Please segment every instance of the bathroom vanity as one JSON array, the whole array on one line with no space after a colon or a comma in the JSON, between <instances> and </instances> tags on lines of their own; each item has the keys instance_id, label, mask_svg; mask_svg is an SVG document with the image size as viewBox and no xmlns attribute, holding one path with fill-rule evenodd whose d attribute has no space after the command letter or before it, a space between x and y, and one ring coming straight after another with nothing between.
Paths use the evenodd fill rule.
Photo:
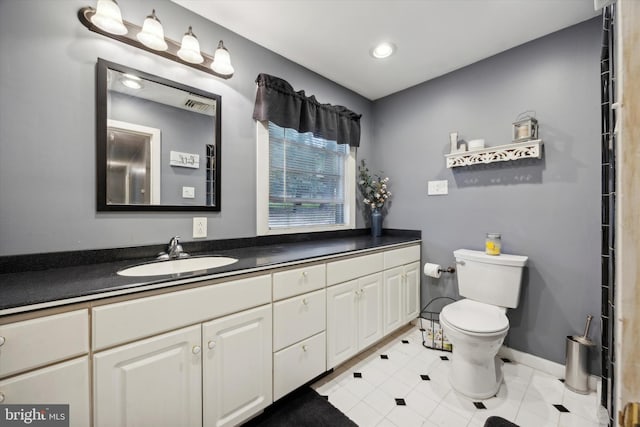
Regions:
<instances>
[{"instance_id":1,"label":"bathroom vanity","mask_svg":"<svg viewBox=\"0 0 640 427\"><path fill-rule=\"evenodd\" d=\"M419 316L420 242L419 234L411 236L355 237L217 251L240 260L233 265L174 277L128 278L114 274L131 260L81 266L0 275L2 293L14 301L2 303L0 322L0 403L69 403L71 426L158 425L187 426L234 426L254 416L275 401L360 352ZM61 288L58 299L50 288L46 299L8 293L22 282L24 294L38 291L37 279L49 276L49 285ZM32 298L33 304L16 303L20 299ZM72 286L65 288L62 277L67 277ZM85 289L78 283L85 280Z\"/></svg>"}]
</instances>

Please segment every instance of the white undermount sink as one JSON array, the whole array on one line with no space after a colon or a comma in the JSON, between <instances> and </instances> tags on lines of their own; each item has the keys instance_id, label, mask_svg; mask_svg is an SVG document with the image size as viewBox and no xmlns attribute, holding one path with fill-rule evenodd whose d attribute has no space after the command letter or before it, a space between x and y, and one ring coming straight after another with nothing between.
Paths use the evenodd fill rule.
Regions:
<instances>
[{"instance_id":1,"label":"white undermount sink","mask_svg":"<svg viewBox=\"0 0 640 427\"><path fill-rule=\"evenodd\" d=\"M132 277L151 276L168 275L216 268L232 264L238 261L234 258L219 256L209 256L207 257L196 257L171 260L154 262L131 267L118 271L117 275Z\"/></svg>"}]
</instances>

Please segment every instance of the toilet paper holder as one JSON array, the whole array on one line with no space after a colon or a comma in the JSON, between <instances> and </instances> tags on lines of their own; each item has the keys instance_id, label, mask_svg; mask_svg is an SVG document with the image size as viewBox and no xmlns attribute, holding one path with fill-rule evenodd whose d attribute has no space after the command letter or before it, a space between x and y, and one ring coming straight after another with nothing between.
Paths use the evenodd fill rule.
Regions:
<instances>
[{"instance_id":1,"label":"toilet paper holder","mask_svg":"<svg viewBox=\"0 0 640 427\"><path fill-rule=\"evenodd\" d=\"M443 273L455 273L456 269L453 267L450 266L445 269L441 268L438 269L438 272Z\"/></svg>"}]
</instances>

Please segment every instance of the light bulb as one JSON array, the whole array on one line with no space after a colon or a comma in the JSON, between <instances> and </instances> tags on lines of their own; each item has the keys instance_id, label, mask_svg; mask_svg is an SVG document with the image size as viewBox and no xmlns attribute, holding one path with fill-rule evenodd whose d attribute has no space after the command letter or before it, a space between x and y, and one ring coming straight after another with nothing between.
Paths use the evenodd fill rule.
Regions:
<instances>
[{"instance_id":1,"label":"light bulb","mask_svg":"<svg viewBox=\"0 0 640 427\"><path fill-rule=\"evenodd\" d=\"M157 17L154 10L152 10L152 14L146 17L141 31L136 36L141 43L151 49L159 51L164 51L168 49L168 46L164 38L164 33L162 25L160 21Z\"/></svg>"},{"instance_id":2,"label":"light bulb","mask_svg":"<svg viewBox=\"0 0 640 427\"><path fill-rule=\"evenodd\" d=\"M192 31L192 27L190 26L187 33L183 37L182 41L181 46L177 53L178 57L184 61L189 63L198 64L202 63L204 59L200 53L200 48L199 43L196 37Z\"/></svg>"},{"instance_id":3,"label":"light bulb","mask_svg":"<svg viewBox=\"0 0 640 427\"><path fill-rule=\"evenodd\" d=\"M117 35L125 35L128 31L122 20L121 12L116 1L114 0L98 0L95 14L90 18L91 22L99 28L109 33Z\"/></svg>"},{"instance_id":4,"label":"light bulb","mask_svg":"<svg viewBox=\"0 0 640 427\"><path fill-rule=\"evenodd\" d=\"M230 59L230 55L228 51L224 46L221 39L214 54L214 59L211 65L211 69L217 73L225 76L234 74L234 69L231 63Z\"/></svg>"}]
</instances>

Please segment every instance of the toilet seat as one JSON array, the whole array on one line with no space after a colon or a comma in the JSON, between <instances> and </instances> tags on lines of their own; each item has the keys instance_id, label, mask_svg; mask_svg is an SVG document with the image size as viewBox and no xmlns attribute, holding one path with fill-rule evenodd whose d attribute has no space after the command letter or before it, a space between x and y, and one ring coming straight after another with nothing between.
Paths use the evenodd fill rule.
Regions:
<instances>
[{"instance_id":1,"label":"toilet seat","mask_svg":"<svg viewBox=\"0 0 640 427\"><path fill-rule=\"evenodd\" d=\"M506 332L509 328L509 321L503 310L499 307L467 299L463 299L448 305L443 308L440 316L440 320L452 328L466 334L483 336L500 334Z\"/></svg>"}]
</instances>

